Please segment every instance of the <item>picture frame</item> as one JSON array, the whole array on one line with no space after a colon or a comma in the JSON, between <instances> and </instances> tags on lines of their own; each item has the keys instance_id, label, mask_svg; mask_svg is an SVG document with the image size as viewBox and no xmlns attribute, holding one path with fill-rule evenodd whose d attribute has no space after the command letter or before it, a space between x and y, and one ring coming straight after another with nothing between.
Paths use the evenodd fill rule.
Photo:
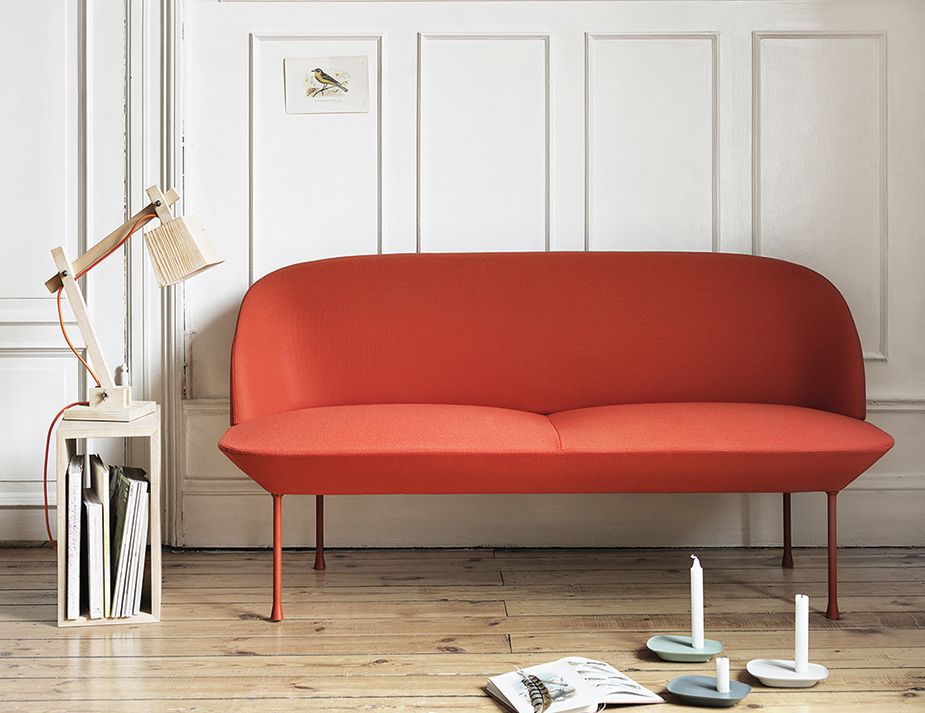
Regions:
<instances>
[{"instance_id":1,"label":"picture frame","mask_svg":"<svg viewBox=\"0 0 925 713\"><path fill-rule=\"evenodd\" d=\"M285 105L287 114L364 113L369 111L369 64L367 55L354 56L291 58L284 58Z\"/></svg>"}]
</instances>

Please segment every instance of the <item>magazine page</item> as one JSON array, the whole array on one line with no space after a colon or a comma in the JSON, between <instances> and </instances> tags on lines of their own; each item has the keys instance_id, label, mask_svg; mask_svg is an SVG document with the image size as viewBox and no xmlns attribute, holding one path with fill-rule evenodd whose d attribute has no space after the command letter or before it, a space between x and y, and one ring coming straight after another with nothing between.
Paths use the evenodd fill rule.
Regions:
<instances>
[{"instance_id":1,"label":"magazine page","mask_svg":"<svg viewBox=\"0 0 925 713\"><path fill-rule=\"evenodd\" d=\"M570 657L561 660L568 664L580 677L596 691L596 700L609 704L632 704L655 703L664 702L661 697L637 683L605 662L595 660L582 657Z\"/></svg>"},{"instance_id":2,"label":"magazine page","mask_svg":"<svg viewBox=\"0 0 925 713\"><path fill-rule=\"evenodd\" d=\"M602 699L594 687L590 685L579 676L574 667L561 660L535 666L490 678L487 689L489 693L507 704L518 713L591 713L597 710Z\"/></svg>"}]
</instances>

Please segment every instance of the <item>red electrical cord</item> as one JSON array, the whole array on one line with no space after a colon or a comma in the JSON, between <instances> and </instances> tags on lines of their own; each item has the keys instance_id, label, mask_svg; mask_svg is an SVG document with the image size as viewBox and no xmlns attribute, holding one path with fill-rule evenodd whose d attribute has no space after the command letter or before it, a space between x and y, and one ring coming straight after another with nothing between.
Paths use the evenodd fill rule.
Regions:
<instances>
[{"instance_id":1,"label":"red electrical cord","mask_svg":"<svg viewBox=\"0 0 925 713\"><path fill-rule=\"evenodd\" d=\"M50 441L55 424L67 409L79 405L88 405L88 401L78 401L70 404L62 408L54 417L49 427L46 438L43 462L43 485L45 525L49 541L53 549L56 549L56 542L52 535L50 526L48 502L47 475L48 470L47 466L50 447ZM62 507L62 503L57 503L55 507Z\"/></svg>"},{"instance_id":2,"label":"red electrical cord","mask_svg":"<svg viewBox=\"0 0 925 713\"><path fill-rule=\"evenodd\" d=\"M54 416L47 432L43 461L43 491L45 524L49 542L54 550L56 547L56 542L51 533L48 502L48 458L52 433L55 425L64 412L72 407L80 405L88 405L88 401L79 401L66 405ZM101 385L99 379L88 363L80 354L69 338L64 321L61 302L63 286L57 290L57 308L61 332L68 346L79 361L86 369L95 383L97 388ZM103 255L73 277L76 281L123 245L134 232L152 219L154 215L147 214L140 217L135 221L121 240ZM62 503L57 503L55 507L61 507Z\"/></svg>"},{"instance_id":3,"label":"red electrical cord","mask_svg":"<svg viewBox=\"0 0 925 713\"><path fill-rule=\"evenodd\" d=\"M59 288L57 292L57 306L59 321L59 325L63 336L68 346L78 360L86 369L94 381L96 386L99 387L100 383L99 379L93 370L87 362L81 355L71 341L66 330L62 310L61 298L63 288Z\"/></svg>"},{"instance_id":4,"label":"red electrical cord","mask_svg":"<svg viewBox=\"0 0 925 713\"><path fill-rule=\"evenodd\" d=\"M106 253L97 259L83 270L74 276L75 280L80 278L97 265L122 246L136 230L154 218L155 214L146 214L139 217L133 224L122 239Z\"/></svg>"}]
</instances>

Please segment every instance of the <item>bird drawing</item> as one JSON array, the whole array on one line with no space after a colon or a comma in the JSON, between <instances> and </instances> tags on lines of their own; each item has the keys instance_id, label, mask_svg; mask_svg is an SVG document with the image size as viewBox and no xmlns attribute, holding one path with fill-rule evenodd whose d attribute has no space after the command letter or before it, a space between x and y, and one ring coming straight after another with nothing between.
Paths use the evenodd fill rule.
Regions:
<instances>
[{"instance_id":1,"label":"bird drawing","mask_svg":"<svg viewBox=\"0 0 925 713\"><path fill-rule=\"evenodd\" d=\"M325 91L336 87L346 93L348 90L346 86L328 74L320 68L315 67L312 71L315 80L325 86L317 93L321 93Z\"/></svg>"}]
</instances>

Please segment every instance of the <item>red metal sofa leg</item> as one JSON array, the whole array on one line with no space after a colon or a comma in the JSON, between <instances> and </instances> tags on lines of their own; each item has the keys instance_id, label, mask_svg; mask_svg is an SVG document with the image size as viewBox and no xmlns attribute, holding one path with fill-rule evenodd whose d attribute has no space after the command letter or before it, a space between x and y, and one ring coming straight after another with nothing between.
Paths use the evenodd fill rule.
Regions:
<instances>
[{"instance_id":1,"label":"red metal sofa leg","mask_svg":"<svg viewBox=\"0 0 925 713\"><path fill-rule=\"evenodd\" d=\"M324 495L316 495L316 507L315 522L316 526L315 553L315 559L313 568L316 570L325 570L326 567L324 557Z\"/></svg>"},{"instance_id":2,"label":"red metal sofa leg","mask_svg":"<svg viewBox=\"0 0 925 713\"><path fill-rule=\"evenodd\" d=\"M273 493L273 603L271 615L271 621L278 622L283 620L281 583L282 585L282 546L281 515L282 495Z\"/></svg>"},{"instance_id":3,"label":"red metal sofa leg","mask_svg":"<svg viewBox=\"0 0 925 713\"><path fill-rule=\"evenodd\" d=\"M791 520L791 493L782 493L783 507L783 552L781 566L784 568L793 568L792 545Z\"/></svg>"},{"instance_id":4,"label":"red metal sofa leg","mask_svg":"<svg viewBox=\"0 0 925 713\"><path fill-rule=\"evenodd\" d=\"M835 620L841 619L837 601L837 546L836 499L839 492L828 492L827 496L828 516L828 604L825 617Z\"/></svg>"}]
</instances>

